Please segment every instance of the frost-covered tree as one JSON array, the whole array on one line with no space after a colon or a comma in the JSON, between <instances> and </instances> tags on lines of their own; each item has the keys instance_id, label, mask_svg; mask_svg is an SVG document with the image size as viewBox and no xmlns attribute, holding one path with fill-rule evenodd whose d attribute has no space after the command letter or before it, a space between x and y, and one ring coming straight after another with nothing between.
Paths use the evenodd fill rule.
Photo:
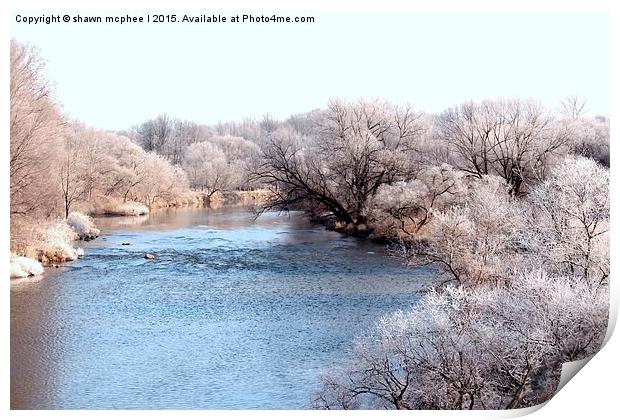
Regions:
<instances>
[{"instance_id":1,"label":"frost-covered tree","mask_svg":"<svg viewBox=\"0 0 620 420\"><path fill-rule=\"evenodd\" d=\"M169 161L153 152L147 153L125 137L110 134L106 138L106 143L110 150L111 160L107 170L106 194L121 198L122 202L140 202L150 207L156 203L165 204L173 202L175 198L187 192L188 187L186 181L176 173L180 170L173 166Z\"/></svg>"},{"instance_id":2,"label":"frost-covered tree","mask_svg":"<svg viewBox=\"0 0 620 420\"><path fill-rule=\"evenodd\" d=\"M578 277L587 282L601 282L606 280L609 274L609 223L610 215L609 192L609 171L591 159L580 157L567 157L551 170L549 177L531 192L529 199L532 205L527 223L521 231L523 247L550 269Z\"/></svg>"},{"instance_id":3,"label":"frost-covered tree","mask_svg":"<svg viewBox=\"0 0 620 420\"><path fill-rule=\"evenodd\" d=\"M10 214L17 217L38 214L44 217L54 213L56 207L55 202L57 198L55 189L50 187L49 175L56 161L56 152L59 148L62 131L62 122L58 106L53 99L49 83L45 78L45 63L35 48L11 40L10 51L10 114L9 118L10 140Z\"/></svg>"},{"instance_id":4,"label":"frost-covered tree","mask_svg":"<svg viewBox=\"0 0 620 420\"><path fill-rule=\"evenodd\" d=\"M303 135L310 135L315 129L317 124L320 120L321 110L317 109L306 113L300 114L296 114L292 115L285 121L285 125L291 128L297 132Z\"/></svg>"},{"instance_id":5,"label":"frost-covered tree","mask_svg":"<svg viewBox=\"0 0 620 420\"><path fill-rule=\"evenodd\" d=\"M219 148L224 154L228 162L235 162L240 163L255 159L257 158L260 153L260 149L256 144L241 137L226 135L224 136L213 136L208 139L208 141Z\"/></svg>"},{"instance_id":6,"label":"frost-covered tree","mask_svg":"<svg viewBox=\"0 0 620 420\"><path fill-rule=\"evenodd\" d=\"M594 354L600 347L605 334L608 316L608 290L593 288L573 277L551 277L542 272L532 272L520 276L502 287L452 288L430 292L409 312L397 312L382 318L375 329L357 341L352 359L343 366L327 372L322 378L323 386L315 401L316 408L347 409L509 409L535 405L548 400L556 390L563 362L578 360Z\"/></svg>"},{"instance_id":7,"label":"frost-covered tree","mask_svg":"<svg viewBox=\"0 0 620 420\"><path fill-rule=\"evenodd\" d=\"M10 48L10 71L9 90L10 113L9 118L10 140L9 149L10 227L10 250L22 253L32 240L33 227L37 222L60 214L60 203L57 186L52 177L58 159L57 152L60 147L63 122L61 118L59 108L53 98L49 82L45 78L45 63L36 49L11 39Z\"/></svg>"},{"instance_id":8,"label":"frost-covered tree","mask_svg":"<svg viewBox=\"0 0 620 420\"><path fill-rule=\"evenodd\" d=\"M569 144L570 151L575 154L594 159L599 163L607 167L610 165L610 123L608 119L603 117L590 118L588 117L580 117L572 120L565 121L565 124L571 128L571 138Z\"/></svg>"},{"instance_id":9,"label":"frost-covered tree","mask_svg":"<svg viewBox=\"0 0 620 420\"><path fill-rule=\"evenodd\" d=\"M60 153L60 160L58 170L58 177L64 209L64 216L67 218L73 206L76 202L85 198L87 191L87 172L83 158L83 150L79 140L69 134L65 136L63 147Z\"/></svg>"},{"instance_id":10,"label":"frost-covered tree","mask_svg":"<svg viewBox=\"0 0 620 420\"><path fill-rule=\"evenodd\" d=\"M108 195L119 195L125 203L135 195L135 189L147 179L148 175L145 158L146 154L139 146L133 143L127 137L111 135L105 138L105 143L112 158L110 170L105 193Z\"/></svg>"},{"instance_id":11,"label":"frost-covered tree","mask_svg":"<svg viewBox=\"0 0 620 420\"><path fill-rule=\"evenodd\" d=\"M210 199L216 192L235 188L240 180L242 174L242 170L237 161L229 161L225 153L218 146L208 141L193 144L187 148L183 162L183 167L187 174L191 187L200 190L205 191L207 195L207 199Z\"/></svg>"},{"instance_id":12,"label":"frost-covered tree","mask_svg":"<svg viewBox=\"0 0 620 420\"><path fill-rule=\"evenodd\" d=\"M190 121L172 118L166 114L162 114L154 118L148 120L133 127L129 130L118 132L118 134L128 137L148 152L152 151L165 158L173 165L180 165L187 147L194 143L205 141L213 135L212 131L209 127Z\"/></svg>"},{"instance_id":13,"label":"frost-covered tree","mask_svg":"<svg viewBox=\"0 0 620 420\"><path fill-rule=\"evenodd\" d=\"M563 100L561 103L561 112L566 115L570 118L574 119L578 119L584 115L587 111L586 106L587 100L577 95L571 95Z\"/></svg>"},{"instance_id":14,"label":"frost-covered tree","mask_svg":"<svg viewBox=\"0 0 620 420\"><path fill-rule=\"evenodd\" d=\"M132 198L136 201L144 203L150 208L159 202L167 203L174 202L175 198L183 194L188 189L187 180L184 172L178 167L173 166L169 161L153 152L149 152L143 158L143 180L135 187Z\"/></svg>"},{"instance_id":15,"label":"frost-covered tree","mask_svg":"<svg viewBox=\"0 0 620 420\"><path fill-rule=\"evenodd\" d=\"M513 100L496 100L477 103L469 102L447 110L438 117L436 123L436 136L448 144L455 164L460 169L478 177L489 174L501 176L509 184L512 195L519 195L523 190L524 185L540 178L540 172L544 170L549 159L570 140L570 131L565 125L560 124L539 105L531 101Z\"/></svg>"},{"instance_id":16,"label":"frost-covered tree","mask_svg":"<svg viewBox=\"0 0 620 420\"><path fill-rule=\"evenodd\" d=\"M105 148L105 143L103 138L109 135L93 128L84 125L78 122L71 122L66 131L66 136L71 137L72 141L76 142L79 150L79 158L81 165L81 174L84 191L84 200L90 201L95 200L96 196L104 190L106 181L109 175L112 158L110 151Z\"/></svg>"},{"instance_id":17,"label":"frost-covered tree","mask_svg":"<svg viewBox=\"0 0 620 420\"><path fill-rule=\"evenodd\" d=\"M220 122L213 127L211 127L211 131L218 136L227 136L240 137L260 145L268 136L264 129L262 124L251 118L245 118L240 122L231 121L227 122Z\"/></svg>"},{"instance_id":18,"label":"frost-covered tree","mask_svg":"<svg viewBox=\"0 0 620 420\"><path fill-rule=\"evenodd\" d=\"M465 192L462 173L455 170L447 164L439 166L426 167L420 170L415 179L408 181L402 181L389 185L381 186L376 196L370 201L367 210L369 222L375 229L388 236L404 239L410 239L432 220L435 213L458 200Z\"/></svg>"},{"instance_id":19,"label":"frost-covered tree","mask_svg":"<svg viewBox=\"0 0 620 420\"><path fill-rule=\"evenodd\" d=\"M519 256L516 251L519 244L518 228L522 223L522 213L519 206L515 204L515 198L510 195L507 183L500 177L487 175L471 181L468 192L462 202L436 214L424 238L400 245L400 251L411 265L435 265L446 276L446 282L454 282L470 286L482 283L500 284L506 281L513 269L518 267Z\"/></svg>"},{"instance_id":20,"label":"frost-covered tree","mask_svg":"<svg viewBox=\"0 0 620 420\"><path fill-rule=\"evenodd\" d=\"M172 137L174 121L166 114L161 114L155 118L147 121L139 125L136 129L138 136L138 143L148 152L155 151L161 154Z\"/></svg>"},{"instance_id":21,"label":"frost-covered tree","mask_svg":"<svg viewBox=\"0 0 620 420\"><path fill-rule=\"evenodd\" d=\"M410 180L416 164L412 158L417 140L424 134L426 127L421 123L420 115L407 107L401 108L380 101L349 103L331 100L327 110L321 114L311 135L304 137L290 128L283 128L271 133L268 144L263 147L263 158L261 164L255 171L256 178L262 182L278 186L274 191L274 200L267 206L271 208L288 208L292 206L301 206L315 216L332 216L339 222L358 226L366 223L364 209L369 198L374 197L381 185Z\"/></svg>"}]
</instances>

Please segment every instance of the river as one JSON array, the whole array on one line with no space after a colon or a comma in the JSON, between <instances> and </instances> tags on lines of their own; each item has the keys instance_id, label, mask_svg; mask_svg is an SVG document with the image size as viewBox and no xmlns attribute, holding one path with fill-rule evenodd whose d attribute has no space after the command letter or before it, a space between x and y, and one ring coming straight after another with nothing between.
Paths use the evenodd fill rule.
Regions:
<instances>
[{"instance_id":1,"label":"river","mask_svg":"<svg viewBox=\"0 0 620 420\"><path fill-rule=\"evenodd\" d=\"M255 220L252 213L243 209L188 209L157 212L148 217L104 218L95 221L102 230L102 237L83 244L86 256L61 268L48 268L43 278L11 283L11 409L287 409L310 408L320 372L346 358L355 337L372 327L381 314L411 307L432 281L431 269L409 268L386 256L385 247L313 226L298 213L267 213ZM157 255L153 261L143 258L145 251Z\"/></svg>"}]
</instances>

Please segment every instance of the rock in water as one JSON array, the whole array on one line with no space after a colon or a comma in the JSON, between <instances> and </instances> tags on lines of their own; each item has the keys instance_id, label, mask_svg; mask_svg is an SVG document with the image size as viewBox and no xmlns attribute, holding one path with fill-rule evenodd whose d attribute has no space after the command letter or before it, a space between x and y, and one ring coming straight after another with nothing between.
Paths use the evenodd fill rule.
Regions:
<instances>
[{"instance_id":1,"label":"rock in water","mask_svg":"<svg viewBox=\"0 0 620 420\"><path fill-rule=\"evenodd\" d=\"M145 259L154 259L156 258L154 254L149 253L145 253L144 256Z\"/></svg>"}]
</instances>

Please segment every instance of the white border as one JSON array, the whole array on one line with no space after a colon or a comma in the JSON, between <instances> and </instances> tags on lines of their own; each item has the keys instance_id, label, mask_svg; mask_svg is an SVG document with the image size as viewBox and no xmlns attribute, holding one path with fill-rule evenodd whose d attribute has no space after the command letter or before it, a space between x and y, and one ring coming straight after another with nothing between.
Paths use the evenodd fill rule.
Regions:
<instances>
[{"instance_id":1,"label":"white border","mask_svg":"<svg viewBox=\"0 0 620 420\"><path fill-rule=\"evenodd\" d=\"M612 42L611 54L612 74L619 75L618 56L620 46L617 42L620 22L618 18L618 1L595 0L585 1L566 0L562 1L540 0L502 1L482 0L466 2L455 0L416 1L394 0L369 1L365 0L349 1L322 0L289 2L282 0L261 1L260 6L254 1L246 0L210 1L202 5L190 0L164 1L160 0L127 2L122 0L110 0L103 2L86 2L76 0L46 1L16 1L2 2L3 16L0 26L4 34L4 57L8 59L9 31L10 19L16 10L120 10L125 11L148 10L284 10L375 10L609 10L611 14ZM537 419L556 418L581 419L585 417L608 418L618 412L616 403L619 368L616 354L620 354L618 337L614 336L609 342L579 374L577 379L569 382L543 409L537 411L530 417ZM216 411L119 411L112 413L105 411L70 411L10 412L11 416L17 418L45 417L54 418L106 418L111 415L132 418L146 416L153 418L202 418L206 416L216 418L230 418L238 416L269 419L278 418L328 416L344 417L360 419L382 416L414 416L418 418L448 418L455 416L462 418L507 418L531 410L508 412L418 412L414 413L352 412L329 412L245 411L222 412ZM3 372L0 380L4 409L8 411L10 383L9 366L9 323L10 315L8 278L2 297L4 311L2 319L3 331ZM1 178L4 191L2 197L2 214L9 215L8 196L8 126L6 117L2 122L4 136ZM620 87L612 75L612 98L610 117L612 125L612 151L616 140L618 129L618 94ZM5 63L3 69L5 82L0 87L3 99L4 115L8 116L8 67ZM0 225L4 240L2 252L8 257L8 217L4 216ZM614 158L611 171L612 214L618 191ZM615 324L618 305L618 288L612 283L612 313L609 319ZM612 273L615 273L615 234L618 230L615 213L612 217ZM4 272L8 272L8 258L0 259Z\"/></svg>"}]
</instances>

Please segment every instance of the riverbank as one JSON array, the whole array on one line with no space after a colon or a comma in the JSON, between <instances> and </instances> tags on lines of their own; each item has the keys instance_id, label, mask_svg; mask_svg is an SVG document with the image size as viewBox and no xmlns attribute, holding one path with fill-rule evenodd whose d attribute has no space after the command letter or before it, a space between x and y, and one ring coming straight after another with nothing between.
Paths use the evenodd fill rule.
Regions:
<instances>
[{"instance_id":1,"label":"riverbank","mask_svg":"<svg viewBox=\"0 0 620 420\"><path fill-rule=\"evenodd\" d=\"M157 200L155 199L148 203L128 202L123 202L105 197L98 197L94 203L82 206L84 212L92 216L141 216L160 209L181 208L219 208L224 206L249 207L258 207L263 205L269 201L273 194L270 190L264 189L257 189L255 190L243 190L217 191L211 194L201 191L193 191L175 198L174 200Z\"/></svg>"},{"instance_id":2,"label":"riverbank","mask_svg":"<svg viewBox=\"0 0 620 420\"><path fill-rule=\"evenodd\" d=\"M322 226L328 230L336 232L360 239L366 239L375 244L384 245L391 244L399 240L398 239L386 233L374 228L370 225L364 223L360 224L356 224L340 222L330 215L319 217L311 217L310 221L317 225Z\"/></svg>"},{"instance_id":3,"label":"riverbank","mask_svg":"<svg viewBox=\"0 0 620 420\"><path fill-rule=\"evenodd\" d=\"M258 190L238 191L230 191L216 192L209 197L206 192L194 192L181 196L170 202L160 201L153 201L149 207L143 203L129 202L121 202L105 197L99 197L91 203L75 206L83 212L72 212L67 220L48 221L42 224L35 224L29 229L23 231L29 234L21 238L19 249L12 249L10 278L22 278L42 275L43 270L38 267L48 267L75 260L83 256L84 252L81 247L74 246L77 241L94 239L100 232L93 223L91 217L112 216L118 216L131 218L146 216L153 212L175 208L210 208L233 207L259 207L268 201L272 193L268 190Z\"/></svg>"},{"instance_id":4,"label":"riverbank","mask_svg":"<svg viewBox=\"0 0 620 420\"><path fill-rule=\"evenodd\" d=\"M85 214L77 212L71 212L66 219L37 224L33 224L27 231L28 235L22 238L23 247L19 249L12 249L10 257L10 279L17 278L34 277L42 275L45 267L58 266L58 264L76 260L84 255L83 249L75 244L79 241L89 241L98 237L100 232L93 222L92 218Z\"/></svg>"}]
</instances>

